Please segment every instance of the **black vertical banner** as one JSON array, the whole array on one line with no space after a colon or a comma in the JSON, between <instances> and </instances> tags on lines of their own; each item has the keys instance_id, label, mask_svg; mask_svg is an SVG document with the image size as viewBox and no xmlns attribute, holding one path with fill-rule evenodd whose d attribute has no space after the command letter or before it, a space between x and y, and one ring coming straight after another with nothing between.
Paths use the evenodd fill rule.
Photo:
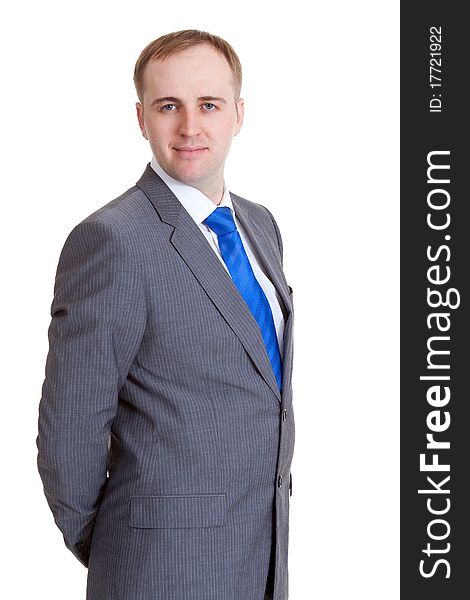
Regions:
<instances>
[{"instance_id":1,"label":"black vertical banner","mask_svg":"<svg viewBox=\"0 0 470 600\"><path fill-rule=\"evenodd\" d=\"M468 66L470 37L468 23L464 16L465 2L401 2L401 367L401 599L460 600L470 597L470 399L468 389L470 374L470 296L469 287L470 231L468 177L469 169Z\"/></svg>"}]
</instances>

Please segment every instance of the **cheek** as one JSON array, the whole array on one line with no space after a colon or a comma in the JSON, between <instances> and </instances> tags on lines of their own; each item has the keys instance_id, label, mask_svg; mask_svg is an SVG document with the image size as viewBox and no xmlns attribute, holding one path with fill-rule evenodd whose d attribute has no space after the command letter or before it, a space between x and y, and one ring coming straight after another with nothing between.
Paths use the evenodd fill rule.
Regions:
<instances>
[{"instance_id":1,"label":"cheek","mask_svg":"<svg viewBox=\"0 0 470 600\"><path fill-rule=\"evenodd\" d=\"M229 121L224 121L218 124L213 130L213 135L214 139L218 140L220 146L229 147L232 141L233 137L235 133L235 123L231 120Z\"/></svg>"},{"instance_id":2,"label":"cheek","mask_svg":"<svg viewBox=\"0 0 470 600\"><path fill-rule=\"evenodd\" d=\"M166 122L163 120L154 119L150 119L147 125L147 130L149 134L151 134L156 143L164 143L164 140L167 139L171 132L171 129L168 122Z\"/></svg>"}]
</instances>

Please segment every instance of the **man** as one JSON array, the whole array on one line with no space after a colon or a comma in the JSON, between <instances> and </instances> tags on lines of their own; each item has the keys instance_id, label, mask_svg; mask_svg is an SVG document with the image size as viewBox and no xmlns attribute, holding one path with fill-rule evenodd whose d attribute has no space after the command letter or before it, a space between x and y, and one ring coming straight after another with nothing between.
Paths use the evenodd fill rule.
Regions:
<instances>
[{"instance_id":1,"label":"man","mask_svg":"<svg viewBox=\"0 0 470 600\"><path fill-rule=\"evenodd\" d=\"M164 35L147 46L137 61L134 79L139 100L136 105L139 125L152 150L153 158L136 185L80 222L66 240L57 269L49 337L50 345L39 411L38 466L48 502L68 548L88 569L87 600L284 600L288 598L287 562L290 471L294 442L291 381L293 309L292 292L282 272L282 242L277 225L268 209L229 192L224 184L224 164L233 138L241 129L244 107L239 59L227 42L206 32L187 30Z\"/></svg>"}]
</instances>

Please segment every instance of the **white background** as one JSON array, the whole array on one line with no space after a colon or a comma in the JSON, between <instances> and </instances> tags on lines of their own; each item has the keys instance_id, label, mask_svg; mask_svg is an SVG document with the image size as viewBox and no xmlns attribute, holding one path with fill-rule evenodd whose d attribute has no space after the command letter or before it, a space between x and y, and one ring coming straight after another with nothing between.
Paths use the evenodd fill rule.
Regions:
<instances>
[{"instance_id":1,"label":"white background","mask_svg":"<svg viewBox=\"0 0 470 600\"><path fill-rule=\"evenodd\" d=\"M37 409L43 380L55 269L64 240L75 224L137 182L151 156L148 142L141 137L134 110L133 65L144 45L164 33L185 28L202 28L226 38L237 50L244 68L245 122L227 163L226 179L232 191L271 208L284 239L284 270L295 292L294 402L296 430L291 507L289 565L290 600L397 599L399 574L398 397L399 86L399 3L390 1L282 2L109 1L73 3L45 0L13 3L0 18L2 74L1 118L2 400L1 438L2 568L0 596L10 599L85 600L86 570L66 548L45 500L36 466Z\"/></svg>"}]
</instances>

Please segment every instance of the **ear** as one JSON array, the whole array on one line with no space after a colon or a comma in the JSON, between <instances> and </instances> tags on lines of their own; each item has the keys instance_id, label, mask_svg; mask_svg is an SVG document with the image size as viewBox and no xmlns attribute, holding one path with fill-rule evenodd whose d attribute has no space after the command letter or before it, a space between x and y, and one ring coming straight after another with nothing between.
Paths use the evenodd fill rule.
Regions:
<instances>
[{"instance_id":1,"label":"ear","mask_svg":"<svg viewBox=\"0 0 470 600\"><path fill-rule=\"evenodd\" d=\"M136 105L137 116L139 124L140 129L144 138L148 140L148 138L144 122L143 115L143 107L141 103L137 101L135 107Z\"/></svg>"},{"instance_id":2,"label":"ear","mask_svg":"<svg viewBox=\"0 0 470 600\"><path fill-rule=\"evenodd\" d=\"M236 104L237 114L237 120L234 135L238 134L242 126L244 117L244 100L241 98L239 98Z\"/></svg>"}]
</instances>

